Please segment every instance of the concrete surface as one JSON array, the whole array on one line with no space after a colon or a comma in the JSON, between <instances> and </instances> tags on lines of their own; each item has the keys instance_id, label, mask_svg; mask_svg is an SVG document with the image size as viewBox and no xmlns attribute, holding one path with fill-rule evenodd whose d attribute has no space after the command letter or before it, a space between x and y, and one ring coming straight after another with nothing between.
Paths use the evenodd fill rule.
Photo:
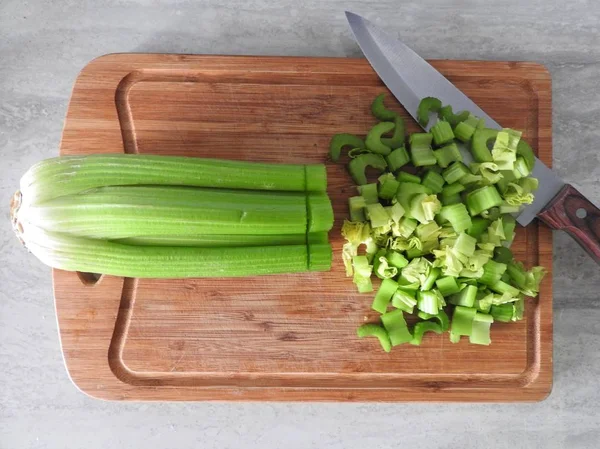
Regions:
<instances>
[{"instance_id":1,"label":"concrete surface","mask_svg":"<svg viewBox=\"0 0 600 449\"><path fill-rule=\"evenodd\" d=\"M345 23L344 8L360 12L389 30L398 32L416 51L429 58L454 58L532 60L548 65L554 80L554 162L557 172L591 198L600 201L600 30L600 4L594 0L563 1L551 0L421 0L417 2L381 1L270 1L106 0L86 1L0 0L0 203L2 207L0 229L0 448L216 448L377 448L381 447L474 448L597 448L600 444L599 391L600 355L599 269L567 235L555 235L555 390L545 402L527 405L233 404L106 403L90 399L72 386L63 367L52 300L50 272L22 249L10 230L7 205L22 173L37 160L56 155L63 120L72 84L80 68L96 56L112 52L160 52L335 56L356 56L360 54Z\"/></svg>"}]
</instances>

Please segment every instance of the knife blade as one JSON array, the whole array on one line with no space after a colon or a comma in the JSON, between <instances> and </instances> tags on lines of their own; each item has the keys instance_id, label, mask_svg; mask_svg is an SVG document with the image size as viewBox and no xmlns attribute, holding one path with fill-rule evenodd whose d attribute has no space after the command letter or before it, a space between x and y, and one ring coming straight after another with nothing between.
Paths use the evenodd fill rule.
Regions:
<instances>
[{"instance_id":1,"label":"knife blade","mask_svg":"<svg viewBox=\"0 0 600 449\"><path fill-rule=\"evenodd\" d=\"M502 127L439 72L405 44L381 30L371 22L356 14L346 11L346 16L358 44L372 67L393 94L417 122L417 110L421 99L429 96L439 98L444 105L450 105L457 111L466 110L477 116L485 119L487 127L501 129ZM537 157L532 176L539 179L540 188L536 192L534 202L523 209L516 218L522 226L526 226L537 216L554 229L566 229L600 265L600 210L571 186L567 184L542 162ZM471 159L470 153L463 148L463 154Z\"/></svg>"}]
</instances>

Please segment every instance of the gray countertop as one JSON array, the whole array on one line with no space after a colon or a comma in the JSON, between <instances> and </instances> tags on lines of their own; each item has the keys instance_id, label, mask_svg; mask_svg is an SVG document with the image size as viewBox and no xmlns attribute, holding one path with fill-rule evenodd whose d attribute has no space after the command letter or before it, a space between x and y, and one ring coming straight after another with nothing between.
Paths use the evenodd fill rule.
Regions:
<instances>
[{"instance_id":1,"label":"gray countertop","mask_svg":"<svg viewBox=\"0 0 600 449\"><path fill-rule=\"evenodd\" d=\"M4 204L0 228L0 448L102 448L127 447L162 448L357 448L372 447L483 448L598 448L600 439L600 396L597 377L600 372L600 270L568 236L556 232L554 247L554 390L547 400L534 404L435 405L431 404L108 403L88 398L72 385L63 366L52 299L50 271L25 252L11 233L6 207L22 173L37 160L56 155L70 90L79 70L92 58L110 52L153 52L329 56L360 56L343 17L343 9L353 9L399 35L424 57L539 61L548 67L553 77L554 165L559 174L590 198L600 201L600 4L595 0L564 1L550 0L422 0L417 2L383 1L246 1L90 0L84 1L0 0L0 204Z\"/></svg>"}]
</instances>

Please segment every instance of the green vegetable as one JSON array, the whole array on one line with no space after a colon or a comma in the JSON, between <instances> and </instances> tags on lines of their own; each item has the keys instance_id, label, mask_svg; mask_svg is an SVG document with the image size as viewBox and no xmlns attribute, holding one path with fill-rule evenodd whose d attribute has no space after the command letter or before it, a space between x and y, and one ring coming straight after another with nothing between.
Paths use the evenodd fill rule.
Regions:
<instances>
[{"instance_id":1,"label":"green vegetable","mask_svg":"<svg viewBox=\"0 0 600 449\"><path fill-rule=\"evenodd\" d=\"M394 125L394 131L392 137L388 138L384 137L383 136L381 140L383 144L391 148L392 150L402 148L405 142L405 131L404 120L398 115L393 119Z\"/></svg>"},{"instance_id":2,"label":"green vegetable","mask_svg":"<svg viewBox=\"0 0 600 449\"><path fill-rule=\"evenodd\" d=\"M460 287L456 281L456 278L451 276L446 276L441 278L436 279L436 286L440 293L445 297L458 293L460 291Z\"/></svg>"},{"instance_id":3,"label":"green vegetable","mask_svg":"<svg viewBox=\"0 0 600 449\"><path fill-rule=\"evenodd\" d=\"M490 332L490 327L493 322L493 316L477 312L473 320L472 327L472 331L469 340L471 344L488 345L491 343Z\"/></svg>"},{"instance_id":4,"label":"green vegetable","mask_svg":"<svg viewBox=\"0 0 600 449\"><path fill-rule=\"evenodd\" d=\"M358 186L358 190L360 194L364 199L366 204L374 204L379 202L378 197L378 185L375 183L369 183L371 184L366 184Z\"/></svg>"},{"instance_id":5,"label":"green vegetable","mask_svg":"<svg viewBox=\"0 0 600 449\"><path fill-rule=\"evenodd\" d=\"M66 156L44 160L31 167L21 180L21 191L25 205L32 204L105 186L131 186L135 185L213 187L232 189L286 191L306 192L305 191L325 192L327 184L325 166L321 164L307 165L272 164L201 158L166 156L117 154L98 154L85 156Z\"/></svg>"},{"instance_id":6,"label":"green vegetable","mask_svg":"<svg viewBox=\"0 0 600 449\"><path fill-rule=\"evenodd\" d=\"M360 196L357 196L349 198L349 209L350 213L351 221L365 221L366 218L365 215L366 202L364 197Z\"/></svg>"},{"instance_id":7,"label":"green vegetable","mask_svg":"<svg viewBox=\"0 0 600 449\"><path fill-rule=\"evenodd\" d=\"M405 343L411 342L413 337L408 328L402 310L396 310L385 313L381 316L381 321L389 336L392 346L396 346Z\"/></svg>"},{"instance_id":8,"label":"green vegetable","mask_svg":"<svg viewBox=\"0 0 600 449\"><path fill-rule=\"evenodd\" d=\"M443 305L443 298L440 293L436 290L431 290L427 291L417 291L417 308L422 311L426 313L434 315L437 314Z\"/></svg>"},{"instance_id":9,"label":"green vegetable","mask_svg":"<svg viewBox=\"0 0 600 449\"><path fill-rule=\"evenodd\" d=\"M472 138L474 133L478 127L480 123L479 119L473 115L469 114L467 118L459 123L455 124L454 133L457 139L463 142L469 142Z\"/></svg>"},{"instance_id":10,"label":"green vegetable","mask_svg":"<svg viewBox=\"0 0 600 449\"><path fill-rule=\"evenodd\" d=\"M384 279L381 284L376 294L372 304L372 309L380 313L385 313L394 293L395 293L398 287L398 283L391 279Z\"/></svg>"},{"instance_id":11,"label":"green vegetable","mask_svg":"<svg viewBox=\"0 0 600 449\"><path fill-rule=\"evenodd\" d=\"M440 108L438 114L439 118L449 123L452 127L456 127L460 122L467 120L470 114L468 111L462 111L458 113L454 114L453 111L452 106L448 105Z\"/></svg>"},{"instance_id":12,"label":"green vegetable","mask_svg":"<svg viewBox=\"0 0 600 449\"><path fill-rule=\"evenodd\" d=\"M439 216L441 218L448 221L452 226L452 227L458 234L469 229L472 227L472 220L464 204L460 203L445 206L440 209Z\"/></svg>"},{"instance_id":13,"label":"green vegetable","mask_svg":"<svg viewBox=\"0 0 600 449\"><path fill-rule=\"evenodd\" d=\"M397 176L397 180L402 183L406 182L420 184L421 182L421 178L415 175L406 172L400 171Z\"/></svg>"},{"instance_id":14,"label":"green vegetable","mask_svg":"<svg viewBox=\"0 0 600 449\"><path fill-rule=\"evenodd\" d=\"M379 188L378 193L380 198L384 199L389 200L395 197L400 183L399 183L391 173L387 173L379 177Z\"/></svg>"},{"instance_id":15,"label":"green vegetable","mask_svg":"<svg viewBox=\"0 0 600 449\"><path fill-rule=\"evenodd\" d=\"M426 127L429 122L429 113L437 113L441 109L442 105L440 100L434 97L425 97L420 101L417 112L418 121L421 126Z\"/></svg>"},{"instance_id":16,"label":"green vegetable","mask_svg":"<svg viewBox=\"0 0 600 449\"><path fill-rule=\"evenodd\" d=\"M485 128L475 130L473 137L471 151L476 162L491 162L496 161L492 158L492 154L488 147L488 143L493 140L495 140L498 134L498 130Z\"/></svg>"},{"instance_id":17,"label":"green vegetable","mask_svg":"<svg viewBox=\"0 0 600 449\"><path fill-rule=\"evenodd\" d=\"M227 277L328 270L331 262L331 248L329 244L273 246L205 248L201 247L160 247L136 246L96 239L82 238L30 226L25 229L27 234L26 247L46 265L62 270L98 273L124 277L149 278Z\"/></svg>"},{"instance_id":18,"label":"green vegetable","mask_svg":"<svg viewBox=\"0 0 600 449\"><path fill-rule=\"evenodd\" d=\"M441 146L453 142L454 138L454 134L452 130L451 126L448 122L444 121L439 121L431 127L430 132L433 136L433 140L436 146Z\"/></svg>"},{"instance_id":19,"label":"green vegetable","mask_svg":"<svg viewBox=\"0 0 600 449\"><path fill-rule=\"evenodd\" d=\"M79 194L67 195L32 205L22 212L23 219L34 225L50 231L66 233L75 236L111 240L138 236L166 235L221 234L294 234L329 230L333 224L333 210L326 194L305 194L179 187L175 186L109 186L96 188Z\"/></svg>"},{"instance_id":20,"label":"green vegetable","mask_svg":"<svg viewBox=\"0 0 600 449\"><path fill-rule=\"evenodd\" d=\"M382 121L392 121L400 115L397 112L390 110L385 107L384 101L385 97L385 93L382 93L375 98L371 105L371 111L373 115L376 118Z\"/></svg>"},{"instance_id":21,"label":"green vegetable","mask_svg":"<svg viewBox=\"0 0 600 449\"><path fill-rule=\"evenodd\" d=\"M493 160L497 165L500 170L513 170L517 156L517 148L521 133L517 131L509 129L504 129L499 132L498 131L491 154Z\"/></svg>"},{"instance_id":22,"label":"green vegetable","mask_svg":"<svg viewBox=\"0 0 600 449\"><path fill-rule=\"evenodd\" d=\"M428 170L423 177L422 181L422 185L428 187L432 192L436 194L441 193L443 186L445 182L441 175L431 170Z\"/></svg>"},{"instance_id":23,"label":"green vegetable","mask_svg":"<svg viewBox=\"0 0 600 449\"><path fill-rule=\"evenodd\" d=\"M357 287L359 292L362 293L374 291L372 286L371 277L373 266L369 265L369 262L366 256L354 256L352 259L352 268L354 273L353 277L353 281Z\"/></svg>"},{"instance_id":24,"label":"green vegetable","mask_svg":"<svg viewBox=\"0 0 600 449\"><path fill-rule=\"evenodd\" d=\"M113 240L117 243L136 246L148 246L205 247L209 248L232 247L267 246L298 245L307 243L307 234L246 235L242 234L236 235L212 234L195 234L193 235L180 235L158 236L154 235L146 236L138 236ZM311 241L317 241L326 244L328 240L326 231L314 234L309 234Z\"/></svg>"},{"instance_id":25,"label":"green vegetable","mask_svg":"<svg viewBox=\"0 0 600 449\"><path fill-rule=\"evenodd\" d=\"M420 311L418 313L418 317L424 320L428 320L433 319L437 320L443 333L446 332L449 328L450 325L448 316L443 309L440 309L437 314L433 315L434 314L430 314Z\"/></svg>"},{"instance_id":26,"label":"green vegetable","mask_svg":"<svg viewBox=\"0 0 600 449\"><path fill-rule=\"evenodd\" d=\"M391 265L398 268L403 268L408 265L408 260L400 253L395 251L389 250L388 250L386 254L386 257L390 265Z\"/></svg>"},{"instance_id":27,"label":"green vegetable","mask_svg":"<svg viewBox=\"0 0 600 449\"><path fill-rule=\"evenodd\" d=\"M460 341L460 336L471 336L473 328L473 323L477 310L473 308L460 306L456 306L453 314L450 333L451 333L451 341L456 342Z\"/></svg>"},{"instance_id":28,"label":"green vegetable","mask_svg":"<svg viewBox=\"0 0 600 449\"><path fill-rule=\"evenodd\" d=\"M373 228L387 225L390 218L383 206L379 203L374 204L368 204L366 207L366 216L370 221Z\"/></svg>"},{"instance_id":29,"label":"green vegetable","mask_svg":"<svg viewBox=\"0 0 600 449\"><path fill-rule=\"evenodd\" d=\"M477 291L477 287L473 285L466 285L460 292L455 294L450 297L449 302L458 306L470 307L474 307Z\"/></svg>"},{"instance_id":30,"label":"green vegetable","mask_svg":"<svg viewBox=\"0 0 600 449\"><path fill-rule=\"evenodd\" d=\"M417 301L415 298L415 291L410 291L404 290L399 288L392 296L392 303L393 307L412 314L415 306L417 305Z\"/></svg>"},{"instance_id":31,"label":"green vegetable","mask_svg":"<svg viewBox=\"0 0 600 449\"><path fill-rule=\"evenodd\" d=\"M441 210L441 204L435 195L428 195L423 193L415 195L411 200L410 207L410 215L416 219L421 223L427 223L434 219L435 215Z\"/></svg>"},{"instance_id":32,"label":"green vegetable","mask_svg":"<svg viewBox=\"0 0 600 449\"><path fill-rule=\"evenodd\" d=\"M349 171L356 184L360 185L364 185L368 182L366 177L365 170L367 167L371 167L380 171L384 171L387 166L385 159L379 154L368 153L370 154L363 154L351 160L349 164Z\"/></svg>"},{"instance_id":33,"label":"green vegetable","mask_svg":"<svg viewBox=\"0 0 600 449\"><path fill-rule=\"evenodd\" d=\"M331 159L336 162L339 160L342 148L347 147L354 149L358 148L361 149L366 149L364 141L355 135L344 133L333 135L330 143L330 147L329 154Z\"/></svg>"},{"instance_id":34,"label":"green vegetable","mask_svg":"<svg viewBox=\"0 0 600 449\"><path fill-rule=\"evenodd\" d=\"M442 176L448 184L452 184L458 182L462 178L470 173L468 168L461 162L454 162L447 168L442 172Z\"/></svg>"},{"instance_id":35,"label":"green vegetable","mask_svg":"<svg viewBox=\"0 0 600 449\"><path fill-rule=\"evenodd\" d=\"M371 152L384 156L391 154L391 148L382 142L382 135L390 131L395 127L394 123L390 122L382 122L373 126L366 136L365 142L366 146Z\"/></svg>"},{"instance_id":36,"label":"green vegetable","mask_svg":"<svg viewBox=\"0 0 600 449\"><path fill-rule=\"evenodd\" d=\"M438 164L441 168L445 168L449 166L453 162L462 162L462 156L458 147L455 143L449 143L449 144L433 152Z\"/></svg>"},{"instance_id":37,"label":"green vegetable","mask_svg":"<svg viewBox=\"0 0 600 449\"><path fill-rule=\"evenodd\" d=\"M370 337L376 337L379 341L383 350L390 353L392 345L388 334L384 328L378 325L374 324L364 324L357 329L357 334L359 338Z\"/></svg>"},{"instance_id":38,"label":"green vegetable","mask_svg":"<svg viewBox=\"0 0 600 449\"><path fill-rule=\"evenodd\" d=\"M421 286L421 291L425 291L430 290L432 289L434 284L441 273L441 270L438 268L431 268L431 269L427 277Z\"/></svg>"},{"instance_id":39,"label":"green vegetable","mask_svg":"<svg viewBox=\"0 0 600 449\"><path fill-rule=\"evenodd\" d=\"M530 173L534 171L533 170L535 165L535 156L533 151L527 142L521 139L520 139L517 145L517 154L523 158Z\"/></svg>"},{"instance_id":40,"label":"green vegetable","mask_svg":"<svg viewBox=\"0 0 600 449\"><path fill-rule=\"evenodd\" d=\"M489 286L494 284L500 281L501 277L507 269L507 264L497 262L493 260L490 260L483 266L484 272L483 276L479 280L479 282L485 285Z\"/></svg>"},{"instance_id":41,"label":"green vegetable","mask_svg":"<svg viewBox=\"0 0 600 449\"><path fill-rule=\"evenodd\" d=\"M513 304L509 303L504 304L491 306L491 310L490 313L494 320L502 322L507 322L511 321L513 316L514 308Z\"/></svg>"},{"instance_id":42,"label":"green vegetable","mask_svg":"<svg viewBox=\"0 0 600 449\"><path fill-rule=\"evenodd\" d=\"M413 345L420 345L422 341L423 335L427 332L434 332L437 334L442 334L442 329L440 325L434 322L424 321L425 322L420 322L415 325L413 332L414 336L410 342Z\"/></svg>"},{"instance_id":43,"label":"green vegetable","mask_svg":"<svg viewBox=\"0 0 600 449\"><path fill-rule=\"evenodd\" d=\"M415 133L410 136L409 142L411 153L411 161L416 167L432 165L435 165L437 161L431 147L431 143L433 138L432 134L426 133Z\"/></svg>"},{"instance_id":44,"label":"green vegetable","mask_svg":"<svg viewBox=\"0 0 600 449\"><path fill-rule=\"evenodd\" d=\"M472 216L478 215L484 211L502 204L502 199L496 188L493 186L484 186L467 194L466 201L469 212Z\"/></svg>"},{"instance_id":45,"label":"green vegetable","mask_svg":"<svg viewBox=\"0 0 600 449\"><path fill-rule=\"evenodd\" d=\"M388 155L386 157L387 164L391 172L394 172L411 161L407 151L405 147L399 147L394 150Z\"/></svg>"}]
</instances>

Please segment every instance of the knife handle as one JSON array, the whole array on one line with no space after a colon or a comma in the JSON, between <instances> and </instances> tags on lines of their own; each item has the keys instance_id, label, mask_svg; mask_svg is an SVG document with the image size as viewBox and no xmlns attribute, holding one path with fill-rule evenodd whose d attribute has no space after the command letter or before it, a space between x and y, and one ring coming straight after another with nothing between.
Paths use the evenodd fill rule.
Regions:
<instances>
[{"instance_id":1,"label":"knife handle","mask_svg":"<svg viewBox=\"0 0 600 449\"><path fill-rule=\"evenodd\" d=\"M538 214L538 218L554 230L564 230L576 240L579 244L592 258L596 263L600 264L600 209L583 196L581 193L572 186L567 184L561 190L551 202Z\"/></svg>"}]
</instances>

